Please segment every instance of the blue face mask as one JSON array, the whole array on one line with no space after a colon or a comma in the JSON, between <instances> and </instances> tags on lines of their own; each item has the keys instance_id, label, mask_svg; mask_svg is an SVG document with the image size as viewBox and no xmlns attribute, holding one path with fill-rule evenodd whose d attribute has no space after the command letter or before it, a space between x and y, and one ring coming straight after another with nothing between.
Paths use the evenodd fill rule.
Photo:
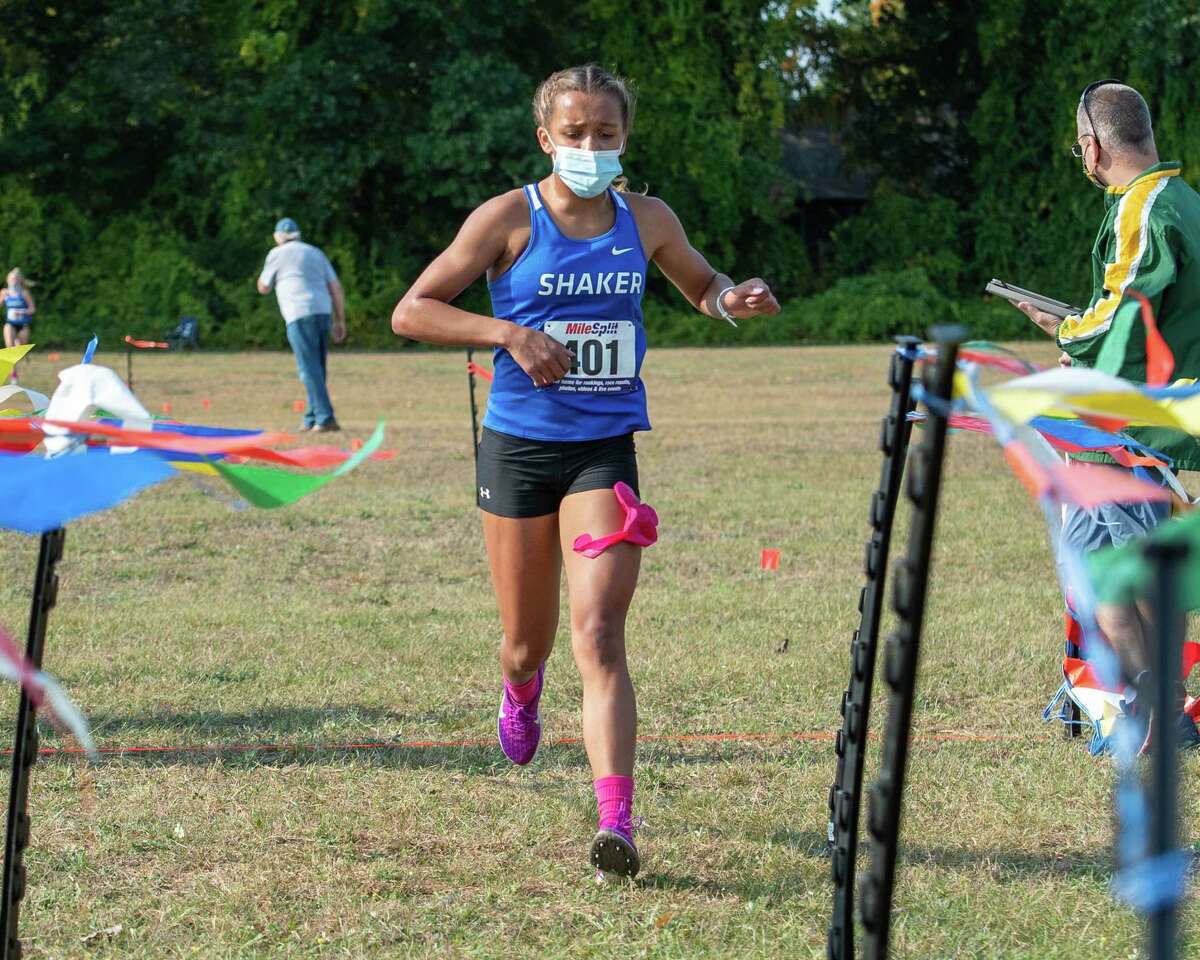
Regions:
<instances>
[{"instance_id":1,"label":"blue face mask","mask_svg":"<svg viewBox=\"0 0 1200 960\"><path fill-rule=\"evenodd\" d=\"M624 147L613 150L593 151L570 147L560 147L551 140L555 150L553 167L554 171L573 193L582 198L594 198L604 192L622 171L619 157Z\"/></svg>"}]
</instances>

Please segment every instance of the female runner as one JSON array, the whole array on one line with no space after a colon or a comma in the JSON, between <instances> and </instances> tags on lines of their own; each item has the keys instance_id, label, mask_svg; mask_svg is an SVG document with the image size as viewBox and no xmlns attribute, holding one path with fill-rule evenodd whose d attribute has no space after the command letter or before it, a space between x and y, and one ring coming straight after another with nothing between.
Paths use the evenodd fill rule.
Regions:
<instances>
[{"instance_id":1,"label":"female runner","mask_svg":"<svg viewBox=\"0 0 1200 960\"><path fill-rule=\"evenodd\" d=\"M639 491L633 432L650 429L640 372L646 347L641 307L648 263L653 260L696 310L719 320L778 313L777 301L761 278L735 284L692 248L678 219L663 201L613 188L632 123L635 99L622 81L594 64L556 72L540 85L532 101L537 140L554 167L543 180L490 199L470 214L454 241L416 280L392 313L392 329L399 335L436 344L495 348L494 377L478 453L477 498L503 632L499 660L504 680L498 723L499 744L512 763L532 761L540 738L539 702L558 623L560 574L565 566L569 594L572 650L583 681L582 730L598 803L599 825L589 856L598 870L633 877L641 866L631 824L637 705L626 662L625 620L638 579L641 547L620 541L592 560L572 550L575 539L585 533L601 536L620 529L626 515L612 488L620 481ZM455 309L449 302L486 271L495 318Z\"/></svg>"},{"instance_id":2,"label":"female runner","mask_svg":"<svg viewBox=\"0 0 1200 960\"><path fill-rule=\"evenodd\" d=\"M29 284L19 268L13 268L6 277L6 285L0 289L0 297L3 301L6 313L4 327L4 344L6 348L29 343L32 319L36 309L32 295L28 289ZM11 383L18 382L15 364L10 376Z\"/></svg>"}]
</instances>

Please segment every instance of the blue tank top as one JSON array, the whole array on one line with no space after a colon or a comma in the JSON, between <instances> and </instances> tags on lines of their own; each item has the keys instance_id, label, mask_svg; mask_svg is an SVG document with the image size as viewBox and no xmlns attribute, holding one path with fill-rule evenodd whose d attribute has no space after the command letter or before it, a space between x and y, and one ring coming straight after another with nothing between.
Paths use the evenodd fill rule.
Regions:
<instances>
[{"instance_id":1,"label":"blue tank top","mask_svg":"<svg viewBox=\"0 0 1200 960\"><path fill-rule=\"evenodd\" d=\"M9 288L4 299L4 304L6 311L6 319L13 323L25 323L28 319L28 303L22 291Z\"/></svg>"},{"instance_id":2,"label":"blue tank top","mask_svg":"<svg viewBox=\"0 0 1200 960\"><path fill-rule=\"evenodd\" d=\"M530 212L531 230L528 245L509 270L489 284L494 316L545 332L566 345L577 358L571 372L557 384L539 389L505 349L494 351L494 377L483 425L498 432L536 440L575 441L599 439L650 429L644 387L639 375L647 346L641 304L645 284L647 263L635 220L625 200L615 191L609 190L616 214L613 228L598 237L576 241L563 235L549 214L535 184L523 187Z\"/></svg>"}]
</instances>

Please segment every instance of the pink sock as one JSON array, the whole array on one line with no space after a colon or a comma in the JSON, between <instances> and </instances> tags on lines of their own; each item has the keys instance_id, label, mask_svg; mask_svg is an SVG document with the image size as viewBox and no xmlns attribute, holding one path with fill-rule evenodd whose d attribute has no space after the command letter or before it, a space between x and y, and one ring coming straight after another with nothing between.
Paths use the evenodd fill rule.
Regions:
<instances>
[{"instance_id":1,"label":"pink sock","mask_svg":"<svg viewBox=\"0 0 1200 960\"><path fill-rule=\"evenodd\" d=\"M530 679L518 685L513 684L505 678L505 685L509 694L516 703L526 705L532 702L538 693L538 676L536 672Z\"/></svg>"},{"instance_id":2,"label":"pink sock","mask_svg":"<svg viewBox=\"0 0 1200 960\"><path fill-rule=\"evenodd\" d=\"M619 813L623 805L627 816L631 816L634 796L634 780L629 777L614 775L596 779L594 785L599 813L599 822L601 829L610 828L618 822Z\"/></svg>"}]
</instances>

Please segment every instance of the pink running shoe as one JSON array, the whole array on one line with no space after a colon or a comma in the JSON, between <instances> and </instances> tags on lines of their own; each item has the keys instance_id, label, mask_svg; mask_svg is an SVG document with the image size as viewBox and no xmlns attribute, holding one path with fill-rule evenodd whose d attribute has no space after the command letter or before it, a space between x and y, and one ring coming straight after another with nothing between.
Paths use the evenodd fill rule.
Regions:
<instances>
[{"instance_id":1,"label":"pink running shoe","mask_svg":"<svg viewBox=\"0 0 1200 960\"><path fill-rule=\"evenodd\" d=\"M641 864L640 855L633 839L633 833L641 824L641 818L631 818L629 811L622 802L615 820L602 823L591 845L590 862L600 873L632 878L639 872Z\"/></svg>"},{"instance_id":2,"label":"pink running shoe","mask_svg":"<svg viewBox=\"0 0 1200 960\"><path fill-rule=\"evenodd\" d=\"M541 728L538 707L543 689L545 666L543 662L537 673L537 693L529 704L519 704L510 695L506 681L497 721L498 737L504 754L516 765L527 765L533 758L540 742Z\"/></svg>"}]
</instances>

